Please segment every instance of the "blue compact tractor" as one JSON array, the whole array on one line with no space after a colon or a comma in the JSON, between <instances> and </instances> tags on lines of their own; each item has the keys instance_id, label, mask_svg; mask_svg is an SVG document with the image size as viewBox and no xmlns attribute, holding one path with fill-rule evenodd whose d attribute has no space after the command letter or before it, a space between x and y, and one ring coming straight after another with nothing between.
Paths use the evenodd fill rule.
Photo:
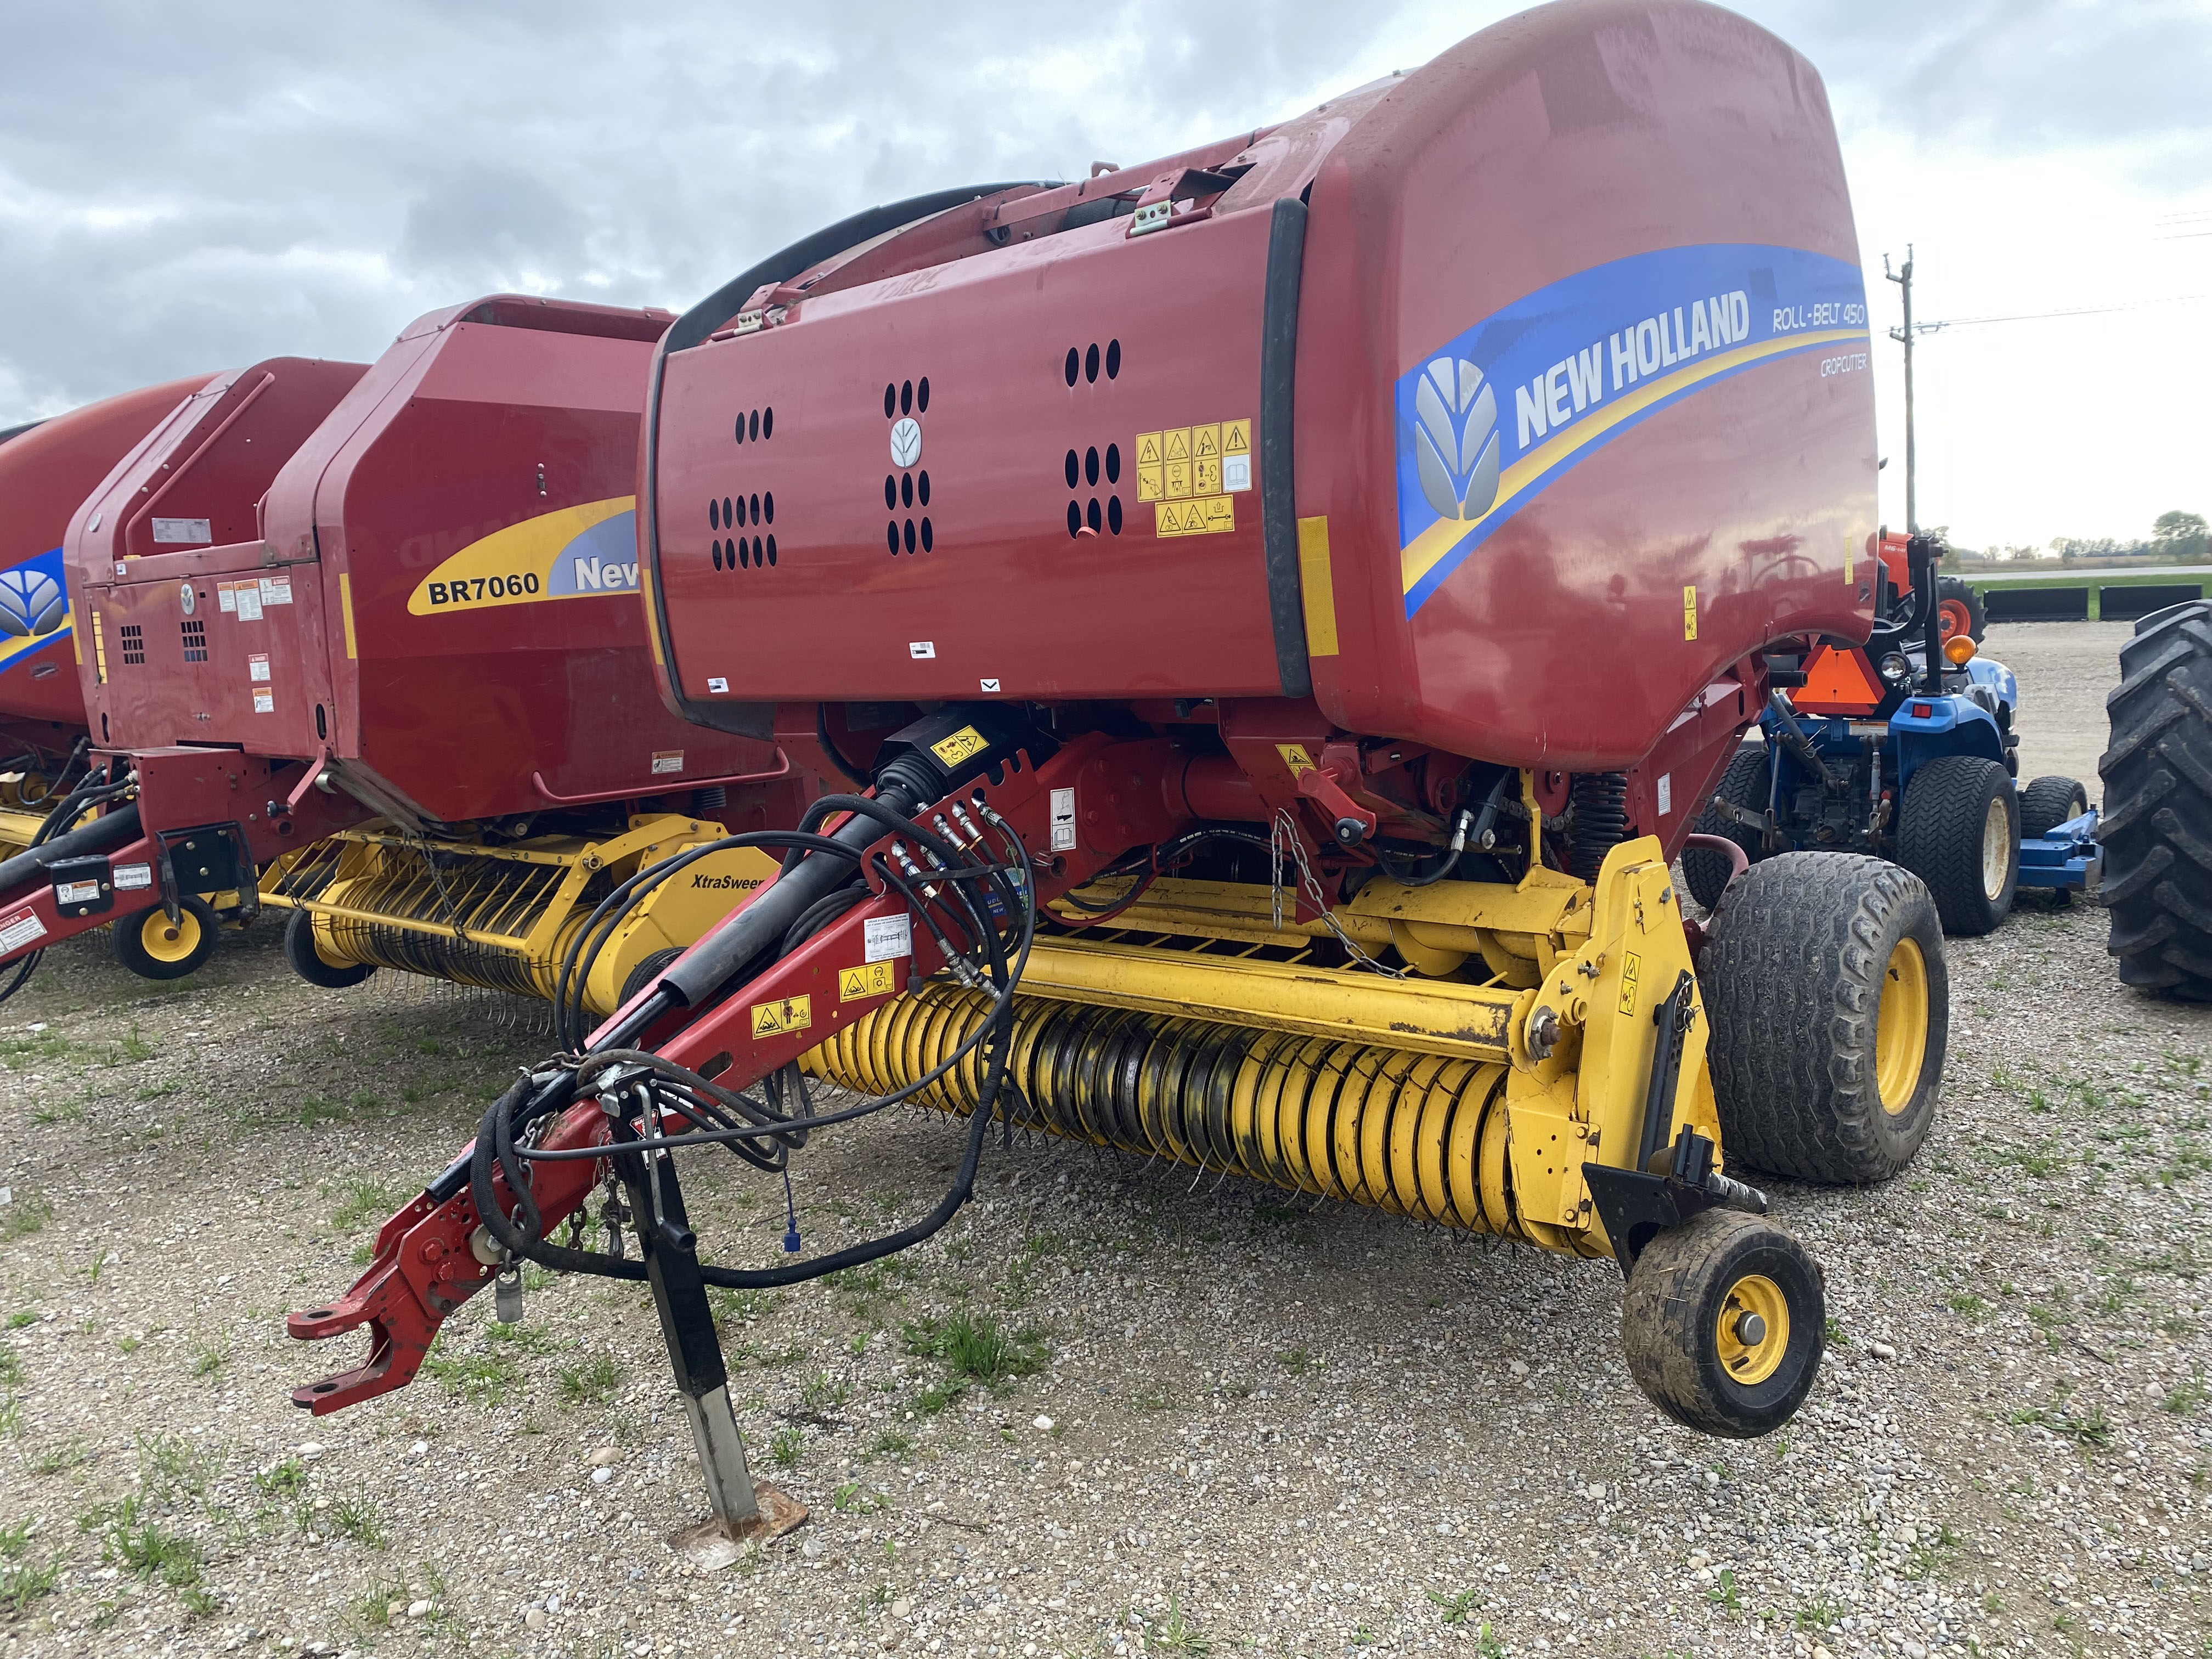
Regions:
<instances>
[{"instance_id":1,"label":"blue compact tractor","mask_svg":"<svg viewBox=\"0 0 2212 1659\"><path fill-rule=\"evenodd\" d=\"M1769 659L1771 691L1758 737L1741 747L1700 816L1697 830L1735 842L1753 861L1790 850L1838 850L1873 854L1913 870L1929 885L1947 933L1987 933L2004 921L2021 887L2043 890L2061 902L2100 879L2097 819L2081 782L2051 775L2017 786L2017 679L2002 664L1979 655L1971 630L1948 629L1934 568L1942 550L1930 537L1887 537L1874 568L1876 624L1865 647L1823 642L1802 659ZM1733 861L1723 853L1693 845L1683 856L1691 893L1710 909L1729 879Z\"/></svg>"}]
</instances>

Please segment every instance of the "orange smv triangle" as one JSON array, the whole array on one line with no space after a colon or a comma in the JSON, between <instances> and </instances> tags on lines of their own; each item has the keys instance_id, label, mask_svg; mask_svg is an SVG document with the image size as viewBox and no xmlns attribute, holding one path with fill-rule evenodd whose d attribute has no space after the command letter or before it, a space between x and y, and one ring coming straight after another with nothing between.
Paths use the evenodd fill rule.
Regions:
<instances>
[{"instance_id":1,"label":"orange smv triangle","mask_svg":"<svg viewBox=\"0 0 2212 1659\"><path fill-rule=\"evenodd\" d=\"M1863 650L1838 650L1824 644L1817 648L1805 665L1806 684L1793 693L1791 700L1797 710L1807 714L1847 716L1869 714L1879 706L1884 693Z\"/></svg>"}]
</instances>

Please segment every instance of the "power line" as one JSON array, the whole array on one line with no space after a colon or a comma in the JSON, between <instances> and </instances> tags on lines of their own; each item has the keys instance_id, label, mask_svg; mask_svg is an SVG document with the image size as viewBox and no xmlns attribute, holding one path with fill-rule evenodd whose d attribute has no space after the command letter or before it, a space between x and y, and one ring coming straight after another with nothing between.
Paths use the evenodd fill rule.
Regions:
<instances>
[{"instance_id":1,"label":"power line","mask_svg":"<svg viewBox=\"0 0 2212 1659\"><path fill-rule=\"evenodd\" d=\"M1955 319L1917 323L1916 331L1925 334L1952 328L2114 313L2153 306L2197 301L2211 296L2201 295L2172 296L2098 307L2069 308L2042 313Z\"/></svg>"}]
</instances>

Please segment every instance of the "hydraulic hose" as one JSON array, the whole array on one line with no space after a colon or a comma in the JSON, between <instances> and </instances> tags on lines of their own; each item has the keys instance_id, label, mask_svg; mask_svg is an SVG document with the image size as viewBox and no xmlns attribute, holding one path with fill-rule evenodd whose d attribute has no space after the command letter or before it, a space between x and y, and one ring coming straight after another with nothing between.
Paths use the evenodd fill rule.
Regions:
<instances>
[{"instance_id":1,"label":"hydraulic hose","mask_svg":"<svg viewBox=\"0 0 2212 1659\"><path fill-rule=\"evenodd\" d=\"M0 894L42 874L49 866L61 860L107 851L136 839L140 833L141 807L134 802L0 862Z\"/></svg>"}]
</instances>

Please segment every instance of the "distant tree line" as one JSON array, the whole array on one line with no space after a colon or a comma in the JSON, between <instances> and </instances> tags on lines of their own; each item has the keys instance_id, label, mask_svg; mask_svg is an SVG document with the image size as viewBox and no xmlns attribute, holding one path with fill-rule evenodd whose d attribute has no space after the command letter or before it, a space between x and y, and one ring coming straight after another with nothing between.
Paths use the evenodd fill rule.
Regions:
<instances>
[{"instance_id":1,"label":"distant tree line","mask_svg":"<svg viewBox=\"0 0 2212 1659\"><path fill-rule=\"evenodd\" d=\"M2148 538L2124 540L2116 538L2056 538L2043 549L2027 545L1996 546L1978 551L1954 547L1955 556L1991 562L2039 561L2055 556L2061 563L2107 562L2133 559L2188 562L2212 560L2212 529L2203 514L2175 509L2159 515ZM1934 533L1947 538L1947 526L1937 526Z\"/></svg>"}]
</instances>

